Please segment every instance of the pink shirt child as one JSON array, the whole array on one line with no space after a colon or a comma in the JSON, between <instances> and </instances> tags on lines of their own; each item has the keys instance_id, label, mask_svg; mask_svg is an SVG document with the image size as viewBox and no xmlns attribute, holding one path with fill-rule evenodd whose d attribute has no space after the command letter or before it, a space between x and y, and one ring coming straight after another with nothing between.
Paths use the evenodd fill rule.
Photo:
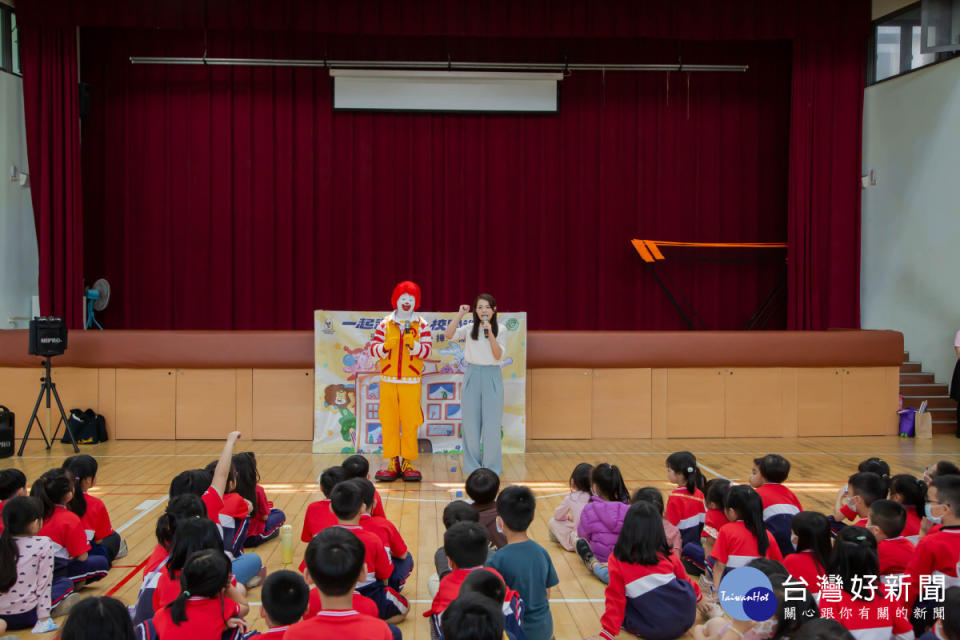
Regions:
<instances>
[{"instance_id":1,"label":"pink shirt child","mask_svg":"<svg viewBox=\"0 0 960 640\"><path fill-rule=\"evenodd\" d=\"M550 531L565 550L574 552L577 536L577 529L582 510L590 499L590 493L582 491L572 491L555 511L548 525Z\"/></svg>"}]
</instances>

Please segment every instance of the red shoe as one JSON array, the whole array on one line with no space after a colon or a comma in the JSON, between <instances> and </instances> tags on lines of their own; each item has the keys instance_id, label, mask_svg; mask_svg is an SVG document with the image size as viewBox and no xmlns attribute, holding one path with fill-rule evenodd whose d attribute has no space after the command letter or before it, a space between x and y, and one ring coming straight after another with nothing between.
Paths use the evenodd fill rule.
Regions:
<instances>
[{"instance_id":1,"label":"red shoe","mask_svg":"<svg viewBox=\"0 0 960 640\"><path fill-rule=\"evenodd\" d=\"M390 460L389 465L384 469L379 470L375 475L375 480L378 482L392 482L397 480L400 476L400 461L399 457L395 457Z\"/></svg>"},{"instance_id":2,"label":"red shoe","mask_svg":"<svg viewBox=\"0 0 960 640\"><path fill-rule=\"evenodd\" d=\"M401 475L404 482L420 482L422 479L422 474L418 470L417 471L409 460L404 459L400 468Z\"/></svg>"}]
</instances>

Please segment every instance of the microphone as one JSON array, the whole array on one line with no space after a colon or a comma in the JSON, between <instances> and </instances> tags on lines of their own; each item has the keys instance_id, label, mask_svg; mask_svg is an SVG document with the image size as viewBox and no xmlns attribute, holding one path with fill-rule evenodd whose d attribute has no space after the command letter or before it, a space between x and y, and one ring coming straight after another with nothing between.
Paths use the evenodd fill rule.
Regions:
<instances>
[{"instance_id":1,"label":"microphone","mask_svg":"<svg viewBox=\"0 0 960 640\"><path fill-rule=\"evenodd\" d=\"M489 338L489 331L485 326L483 330L484 336L485 338ZM485 317L481 317L481 320L484 321L487 319Z\"/></svg>"}]
</instances>

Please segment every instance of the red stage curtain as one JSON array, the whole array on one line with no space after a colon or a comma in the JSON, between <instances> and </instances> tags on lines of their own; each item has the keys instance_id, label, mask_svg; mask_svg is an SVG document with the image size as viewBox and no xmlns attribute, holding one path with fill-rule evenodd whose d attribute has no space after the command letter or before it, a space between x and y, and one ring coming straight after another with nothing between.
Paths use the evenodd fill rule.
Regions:
<instances>
[{"instance_id":1,"label":"red stage curtain","mask_svg":"<svg viewBox=\"0 0 960 640\"><path fill-rule=\"evenodd\" d=\"M462 114L332 113L330 79L324 69L245 69L128 65L129 54L186 51L197 37L178 39L164 33L87 30L82 33L84 77L94 88L94 112L84 128L87 272L110 279L117 294L103 320L109 326L147 328L279 329L311 327L313 308L384 309L395 281L410 278L422 284L426 309L454 309L480 291L491 291L504 309L528 309L531 327L542 329L684 328L680 318L628 242L632 237L780 241L786 237L787 155L790 56L786 43L690 44L683 47L694 60L739 60L751 66L744 74L576 73L562 81L560 113L546 116ZM782 266L679 264L668 269L710 327L739 328L774 285ZM238 56L297 57L310 55L312 42L258 33L253 42L210 39L211 48ZM348 58L374 47L396 59L419 58L423 42L382 40L349 44ZM598 54L603 59L676 59L674 42L644 50L622 43ZM515 56L530 56L536 42L513 44ZM479 54L493 55L492 42L468 42ZM566 44L587 49L604 45L588 42ZM783 328L785 310L773 322Z\"/></svg>"},{"instance_id":2,"label":"red stage curtain","mask_svg":"<svg viewBox=\"0 0 960 640\"><path fill-rule=\"evenodd\" d=\"M32 201L38 240L40 309L42 314L63 317L70 328L82 328L83 247L82 240L83 222L80 187L79 115L77 94L78 78L76 29L72 27L52 27L20 24L25 119Z\"/></svg>"},{"instance_id":3,"label":"red stage curtain","mask_svg":"<svg viewBox=\"0 0 960 640\"><path fill-rule=\"evenodd\" d=\"M87 276L105 275L123 283L109 317L116 327L288 328L308 326L312 307L381 307L394 278L415 276L425 283L427 308L450 308L481 286L501 296L503 307L530 309L532 328L674 328L680 321L638 262L611 239L639 235L715 240L790 240L789 311L778 323L800 330L859 325L859 141L865 43L870 24L867 0L637 2L624 0L352 2L174 1L130 3L81 0L20 0L20 22L105 27L82 37L84 72L97 79L100 110L84 130L84 196L88 211L97 211L86 226ZM579 73L564 82L561 113L554 124L544 118L330 114L327 82L315 70L142 70L127 66L120 53L198 55L203 48L186 32L208 26L231 43L210 53L297 56L299 31L313 41L312 58L337 52L336 38L351 41L366 58L428 52L418 43L435 35L442 45L431 53L463 59L484 51L489 58L555 59L575 39L583 39L582 53L669 37L659 48L666 61L717 62L730 50L736 61L758 60L742 81L716 83L707 76L691 75L690 120L679 106L686 83L673 73L669 108L662 79ZM676 277L712 326L736 327L773 275L759 269L744 277L727 269L682 269ZM792 61L758 41L751 52L719 40L792 41ZM525 223L523 239L498 242L497 231L521 215ZM424 239L443 241L446 249L421 259L413 256ZM714 49L697 49L685 40L718 41ZM492 251L476 252L474 238L494 242ZM384 46L385 36L407 36L410 43ZM406 223L414 218L430 223L415 235ZM110 74L93 67L96 60L112 64ZM102 172L121 172L122 180L107 180ZM776 128L777 118L790 118L785 131ZM491 45L470 45L470 36Z\"/></svg>"}]
</instances>

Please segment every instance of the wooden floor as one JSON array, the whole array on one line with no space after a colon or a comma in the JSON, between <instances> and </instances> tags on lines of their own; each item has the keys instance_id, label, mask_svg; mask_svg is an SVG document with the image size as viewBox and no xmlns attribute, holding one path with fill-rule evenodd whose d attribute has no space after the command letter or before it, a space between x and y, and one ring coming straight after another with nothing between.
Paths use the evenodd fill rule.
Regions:
<instances>
[{"instance_id":1,"label":"wooden floor","mask_svg":"<svg viewBox=\"0 0 960 640\"><path fill-rule=\"evenodd\" d=\"M735 481L747 481L753 457L776 452L788 458L793 466L787 485L797 494L805 508L830 512L837 490L863 459L877 455L889 463L894 473L921 474L926 465L943 458L960 464L960 439L940 434L932 440L907 440L891 437L781 439L532 441L526 454L504 455L503 485L528 485L540 499L531 536L550 551L560 582L551 602L557 640L581 638L597 633L603 608L603 585L589 574L575 554L566 552L548 540L547 521L568 490L568 476L578 462L618 464L631 491L642 486L656 486L666 493L674 488L665 481L665 457L674 451L691 448L708 477L723 476ZM93 493L105 501L114 526L129 543L129 556L118 561L105 580L83 591L92 595L111 594L131 604L142 582L138 568L155 546L154 525L163 510L170 479L181 470L203 466L217 457L222 443L211 441L113 441L82 450L96 457L101 467ZM400 626L407 640L429 639L428 626L421 614L430 605L426 582L433 571L432 554L442 542L441 510L463 489L459 457L437 454L420 458L425 480L421 485L379 485L388 518L398 526L418 562L404 592L411 602L410 616ZM322 498L315 480L325 467L339 463L343 456L311 454L309 442L239 442L237 450L255 450L264 487L276 506L284 510L295 531L295 565L306 547L298 540L307 503ZM0 468L11 466L24 470L30 483L46 469L60 465L71 448L57 443L49 453L39 444L30 441L23 457L0 460ZM273 540L257 550L270 571L282 568L279 542ZM251 629L264 628L256 603L247 619ZM259 603L259 589L251 590L250 602ZM19 637L54 637L32 635L26 630ZM370 457L372 470L380 461Z\"/></svg>"}]
</instances>

